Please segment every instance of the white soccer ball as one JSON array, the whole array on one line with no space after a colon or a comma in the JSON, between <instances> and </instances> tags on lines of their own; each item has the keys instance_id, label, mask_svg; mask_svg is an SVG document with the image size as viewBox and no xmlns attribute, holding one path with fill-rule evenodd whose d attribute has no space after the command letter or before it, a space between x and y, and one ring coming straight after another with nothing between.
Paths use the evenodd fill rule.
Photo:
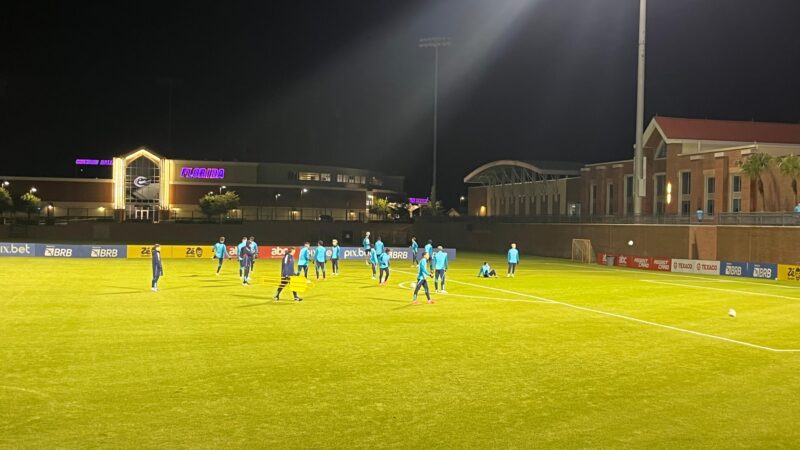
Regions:
<instances>
[{"instance_id":1,"label":"white soccer ball","mask_svg":"<svg viewBox=\"0 0 800 450\"><path fill-rule=\"evenodd\" d=\"M730 308L728 312L728 315L733 318L735 318L737 314L735 309L731 308Z\"/></svg>"},{"instance_id":2,"label":"white soccer ball","mask_svg":"<svg viewBox=\"0 0 800 450\"><path fill-rule=\"evenodd\" d=\"M633 240L629 240L628 243L629 246L633 246L634 242Z\"/></svg>"}]
</instances>

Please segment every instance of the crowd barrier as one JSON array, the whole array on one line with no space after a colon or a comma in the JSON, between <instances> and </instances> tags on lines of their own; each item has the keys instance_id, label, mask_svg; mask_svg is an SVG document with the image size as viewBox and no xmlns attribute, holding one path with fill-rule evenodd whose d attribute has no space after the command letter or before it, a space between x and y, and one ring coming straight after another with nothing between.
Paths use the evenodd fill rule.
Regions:
<instances>
[{"instance_id":1,"label":"crowd barrier","mask_svg":"<svg viewBox=\"0 0 800 450\"><path fill-rule=\"evenodd\" d=\"M6 243L0 242L0 256L23 257L89 258L111 258L150 259L152 255L152 244L128 245L85 245L63 244L15 243ZM161 259L194 259L211 258L214 254L212 245L160 245ZM281 259L291 246L259 246L258 257L262 259ZM365 249L358 247L340 247L340 260L362 260L366 258ZM393 260L412 260L412 253L409 248L392 248L390 255ZM227 246L228 256L236 257L236 245ZM448 248L444 250L453 261L456 257L456 249ZM309 252L309 259L313 260L315 255L316 247L310 247ZM301 247L296 247L293 256L297 258ZM330 259L331 251L330 247L326 247L327 259ZM418 257L422 256L423 251L419 250Z\"/></svg>"},{"instance_id":2,"label":"crowd barrier","mask_svg":"<svg viewBox=\"0 0 800 450\"><path fill-rule=\"evenodd\" d=\"M672 272L727 276L788 281L800 281L800 265L727 261L701 260L667 258L643 257L631 255L609 254L598 252L596 255L598 264L649 270L667 271Z\"/></svg>"}]
</instances>

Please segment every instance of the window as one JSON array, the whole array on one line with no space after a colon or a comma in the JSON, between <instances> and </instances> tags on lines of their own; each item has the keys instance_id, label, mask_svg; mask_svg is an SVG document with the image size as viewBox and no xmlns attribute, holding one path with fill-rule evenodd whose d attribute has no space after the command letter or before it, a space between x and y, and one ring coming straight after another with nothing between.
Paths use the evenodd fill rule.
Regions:
<instances>
[{"instance_id":1,"label":"window","mask_svg":"<svg viewBox=\"0 0 800 450\"><path fill-rule=\"evenodd\" d=\"M298 175L298 179L301 181L319 181L320 179L320 175L319 173L309 172L299 172Z\"/></svg>"},{"instance_id":2,"label":"window","mask_svg":"<svg viewBox=\"0 0 800 450\"><path fill-rule=\"evenodd\" d=\"M382 179L375 177L371 177L370 180L370 184L374 186L382 186L383 184L383 183Z\"/></svg>"},{"instance_id":3,"label":"window","mask_svg":"<svg viewBox=\"0 0 800 450\"><path fill-rule=\"evenodd\" d=\"M633 213L633 179L634 181L633 175L625 175L625 202L624 209L623 213L627 215Z\"/></svg>"},{"instance_id":4,"label":"window","mask_svg":"<svg viewBox=\"0 0 800 450\"><path fill-rule=\"evenodd\" d=\"M679 172L680 187L679 185L680 201L680 215L688 215L692 213L691 204L691 172L687 171Z\"/></svg>"},{"instance_id":5,"label":"window","mask_svg":"<svg viewBox=\"0 0 800 450\"><path fill-rule=\"evenodd\" d=\"M664 215L665 211L666 197L666 174L656 174L654 177L654 214L658 216Z\"/></svg>"},{"instance_id":6,"label":"window","mask_svg":"<svg viewBox=\"0 0 800 450\"><path fill-rule=\"evenodd\" d=\"M715 176L709 176L705 178L705 211L708 216L713 216L715 212Z\"/></svg>"},{"instance_id":7,"label":"window","mask_svg":"<svg viewBox=\"0 0 800 450\"><path fill-rule=\"evenodd\" d=\"M337 179L336 177L337 183L342 183L346 182L345 176L341 174L337 174Z\"/></svg>"},{"instance_id":8,"label":"window","mask_svg":"<svg viewBox=\"0 0 800 450\"><path fill-rule=\"evenodd\" d=\"M742 208L742 181L740 175L731 175L731 198L730 211L736 213L741 212Z\"/></svg>"},{"instance_id":9,"label":"window","mask_svg":"<svg viewBox=\"0 0 800 450\"><path fill-rule=\"evenodd\" d=\"M667 147L666 142L662 141L657 148L655 154L655 159L665 159L667 156Z\"/></svg>"},{"instance_id":10,"label":"window","mask_svg":"<svg viewBox=\"0 0 800 450\"><path fill-rule=\"evenodd\" d=\"M329 173L323 173L321 174L320 175L320 180L323 182L331 182L331 174Z\"/></svg>"},{"instance_id":11,"label":"window","mask_svg":"<svg viewBox=\"0 0 800 450\"><path fill-rule=\"evenodd\" d=\"M614 187L613 183L607 183L606 196L605 215L614 215Z\"/></svg>"}]
</instances>

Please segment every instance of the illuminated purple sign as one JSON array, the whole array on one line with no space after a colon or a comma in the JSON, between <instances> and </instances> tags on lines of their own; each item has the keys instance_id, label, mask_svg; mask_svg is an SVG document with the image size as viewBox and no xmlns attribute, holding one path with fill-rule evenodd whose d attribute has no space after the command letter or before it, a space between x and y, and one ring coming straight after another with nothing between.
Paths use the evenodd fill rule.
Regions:
<instances>
[{"instance_id":1,"label":"illuminated purple sign","mask_svg":"<svg viewBox=\"0 0 800 450\"><path fill-rule=\"evenodd\" d=\"M429 203L429 199L427 198L414 198L412 197L408 199L410 204L420 205L424 205Z\"/></svg>"},{"instance_id":2,"label":"illuminated purple sign","mask_svg":"<svg viewBox=\"0 0 800 450\"><path fill-rule=\"evenodd\" d=\"M76 159L75 164L78 165L102 166L112 166L114 161L110 160L86 159L85 159Z\"/></svg>"},{"instance_id":3,"label":"illuminated purple sign","mask_svg":"<svg viewBox=\"0 0 800 450\"><path fill-rule=\"evenodd\" d=\"M180 178L201 179L223 179L225 175L225 168L202 168L182 167L180 173Z\"/></svg>"}]
</instances>

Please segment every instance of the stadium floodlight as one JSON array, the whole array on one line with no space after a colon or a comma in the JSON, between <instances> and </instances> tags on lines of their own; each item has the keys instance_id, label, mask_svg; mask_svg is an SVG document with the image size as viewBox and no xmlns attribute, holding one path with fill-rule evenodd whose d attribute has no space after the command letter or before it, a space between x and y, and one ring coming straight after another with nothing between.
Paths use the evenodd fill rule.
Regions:
<instances>
[{"instance_id":1,"label":"stadium floodlight","mask_svg":"<svg viewBox=\"0 0 800 450\"><path fill-rule=\"evenodd\" d=\"M633 203L634 215L637 221L641 215L642 205L642 197L646 195L645 186L643 143L644 104L645 84L645 58L646 36L646 6L647 0L640 0L640 5L638 55L637 100L636 125L636 140L634 156L634 168Z\"/></svg>"},{"instance_id":2,"label":"stadium floodlight","mask_svg":"<svg viewBox=\"0 0 800 450\"><path fill-rule=\"evenodd\" d=\"M433 155L431 197L431 203L436 206L437 196L437 158L438 112L438 89L439 67L439 48L452 46L451 38L447 37L428 37L419 39L419 48L433 48L435 57L434 70L434 100L433 123ZM433 214L436 214L436 208L432 208Z\"/></svg>"}]
</instances>

